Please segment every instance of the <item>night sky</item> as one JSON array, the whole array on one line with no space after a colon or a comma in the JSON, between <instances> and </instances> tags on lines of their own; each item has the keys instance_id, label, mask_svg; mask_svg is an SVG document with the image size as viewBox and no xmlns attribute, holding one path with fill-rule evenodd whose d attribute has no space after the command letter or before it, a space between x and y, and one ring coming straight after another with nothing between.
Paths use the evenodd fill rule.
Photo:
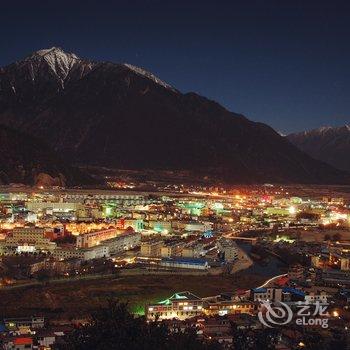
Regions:
<instances>
[{"instance_id":1,"label":"night sky","mask_svg":"<svg viewBox=\"0 0 350 350\"><path fill-rule=\"evenodd\" d=\"M277 130L286 133L327 125L342 125L350 121L350 1L285 1L233 1L146 1L35 1L3 1L0 8L0 33L1 41L0 66L6 65L38 49L59 46L82 57L117 62L127 62L146 68L183 92L194 91L219 102L232 111L242 113L253 120L268 123Z\"/></svg>"}]
</instances>

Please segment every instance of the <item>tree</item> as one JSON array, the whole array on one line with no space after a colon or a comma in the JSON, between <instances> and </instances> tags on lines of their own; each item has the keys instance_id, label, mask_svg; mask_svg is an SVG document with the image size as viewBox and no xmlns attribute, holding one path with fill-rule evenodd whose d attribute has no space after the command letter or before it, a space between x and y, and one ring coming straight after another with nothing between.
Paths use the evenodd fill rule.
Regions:
<instances>
[{"instance_id":1,"label":"tree","mask_svg":"<svg viewBox=\"0 0 350 350\"><path fill-rule=\"evenodd\" d=\"M149 322L143 317L135 317L128 311L126 303L122 303L116 300L111 299L107 301L107 306L103 307L91 314L90 320L87 324L76 329L65 337L64 342L56 347L60 350L88 350L92 349L99 350L115 349L122 350L137 350L141 349L146 350L210 350L221 349L217 343L205 344L198 340L195 329L189 328L182 332L171 332L165 324L160 322Z\"/></svg>"}]
</instances>

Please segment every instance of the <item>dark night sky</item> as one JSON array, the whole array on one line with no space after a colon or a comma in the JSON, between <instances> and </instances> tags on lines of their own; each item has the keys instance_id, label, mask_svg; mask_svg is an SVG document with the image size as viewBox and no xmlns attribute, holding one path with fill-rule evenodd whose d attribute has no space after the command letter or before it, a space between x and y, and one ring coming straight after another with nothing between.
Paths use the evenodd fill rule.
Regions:
<instances>
[{"instance_id":1,"label":"dark night sky","mask_svg":"<svg viewBox=\"0 0 350 350\"><path fill-rule=\"evenodd\" d=\"M341 125L350 121L350 1L289 1L285 0L273 1L165 1L70 1L26 1L4 1L0 8L0 30L1 44L0 67L13 62L38 49L57 46L86 58L119 62L127 62L146 68L184 92L195 91L219 102L232 111L243 113L251 119L268 123L277 130L284 132L298 131L325 125Z\"/></svg>"}]
</instances>

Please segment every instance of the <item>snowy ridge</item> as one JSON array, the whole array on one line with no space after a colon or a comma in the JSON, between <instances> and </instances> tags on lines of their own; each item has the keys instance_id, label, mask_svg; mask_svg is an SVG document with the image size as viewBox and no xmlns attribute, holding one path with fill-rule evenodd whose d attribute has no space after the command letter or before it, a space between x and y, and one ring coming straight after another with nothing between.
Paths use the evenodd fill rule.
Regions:
<instances>
[{"instance_id":1,"label":"snowy ridge","mask_svg":"<svg viewBox=\"0 0 350 350\"><path fill-rule=\"evenodd\" d=\"M67 77L73 66L80 61L79 57L72 53L66 53L61 48L53 47L49 49L38 50L40 51L35 52L30 56L25 59L25 61L33 62L37 61L41 62L43 61L46 63L61 82L63 87L64 81ZM32 78L34 81L34 69L32 66Z\"/></svg>"},{"instance_id":2,"label":"snowy ridge","mask_svg":"<svg viewBox=\"0 0 350 350\"><path fill-rule=\"evenodd\" d=\"M84 61L73 53L64 52L60 47L53 47L51 48L38 50L26 58L23 62L29 65L29 73L33 81L36 79L36 75L40 72L41 68L40 68L43 63L48 66L50 70L59 82L62 88L64 88L65 81L74 66ZM135 73L152 81L158 85L174 92L178 92L175 88L163 81L153 74L139 67L126 63L122 64L122 65ZM92 61L89 68L93 67L94 63Z\"/></svg>"},{"instance_id":3,"label":"snowy ridge","mask_svg":"<svg viewBox=\"0 0 350 350\"><path fill-rule=\"evenodd\" d=\"M177 90L170 85L163 81L153 74L139 67L126 63L125 63L122 65L133 71L137 74L141 76L145 77L151 80L157 84L167 89L177 92Z\"/></svg>"},{"instance_id":4,"label":"snowy ridge","mask_svg":"<svg viewBox=\"0 0 350 350\"><path fill-rule=\"evenodd\" d=\"M325 137L329 137L337 135L345 135L349 134L350 136L350 125L348 124L344 124L346 125L336 127L328 126L323 126L318 128L290 134L286 137L297 138L307 138L311 137L316 138Z\"/></svg>"},{"instance_id":5,"label":"snowy ridge","mask_svg":"<svg viewBox=\"0 0 350 350\"><path fill-rule=\"evenodd\" d=\"M322 135L326 134L330 132L333 133L346 132L350 132L350 126L347 124L345 124L345 125L337 127L325 126L315 129L308 131L306 131L302 134L307 135L312 135L310 134L317 135Z\"/></svg>"}]
</instances>

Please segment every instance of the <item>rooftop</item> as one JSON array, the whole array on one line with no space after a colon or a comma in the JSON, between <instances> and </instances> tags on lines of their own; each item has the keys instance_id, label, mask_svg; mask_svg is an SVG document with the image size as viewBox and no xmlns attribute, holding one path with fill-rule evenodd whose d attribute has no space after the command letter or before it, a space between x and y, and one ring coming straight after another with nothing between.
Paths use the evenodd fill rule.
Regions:
<instances>
[{"instance_id":1,"label":"rooftop","mask_svg":"<svg viewBox=\"0 0 350 350\"><path fill-rule=\"evenodd\" d=\"M179 292L174 294L170 297L169 298L162 301L158 302L158 304L165 305L169 305L172 301L185 300L202 300L199 297L188 291L183 291L185 292Z\"/></svg>"},{"instance_id":2,"label":"rooftop","mask_svg":"<svg viewBox=\"0 0 350 350\"><path fill-rule=\"evenodd\" d=\"M33 342L32 338L22 337L24 338L17 338L14 340L14 344L17 345L25 345L32 344Z\"/></svg>"}]
</instances>

